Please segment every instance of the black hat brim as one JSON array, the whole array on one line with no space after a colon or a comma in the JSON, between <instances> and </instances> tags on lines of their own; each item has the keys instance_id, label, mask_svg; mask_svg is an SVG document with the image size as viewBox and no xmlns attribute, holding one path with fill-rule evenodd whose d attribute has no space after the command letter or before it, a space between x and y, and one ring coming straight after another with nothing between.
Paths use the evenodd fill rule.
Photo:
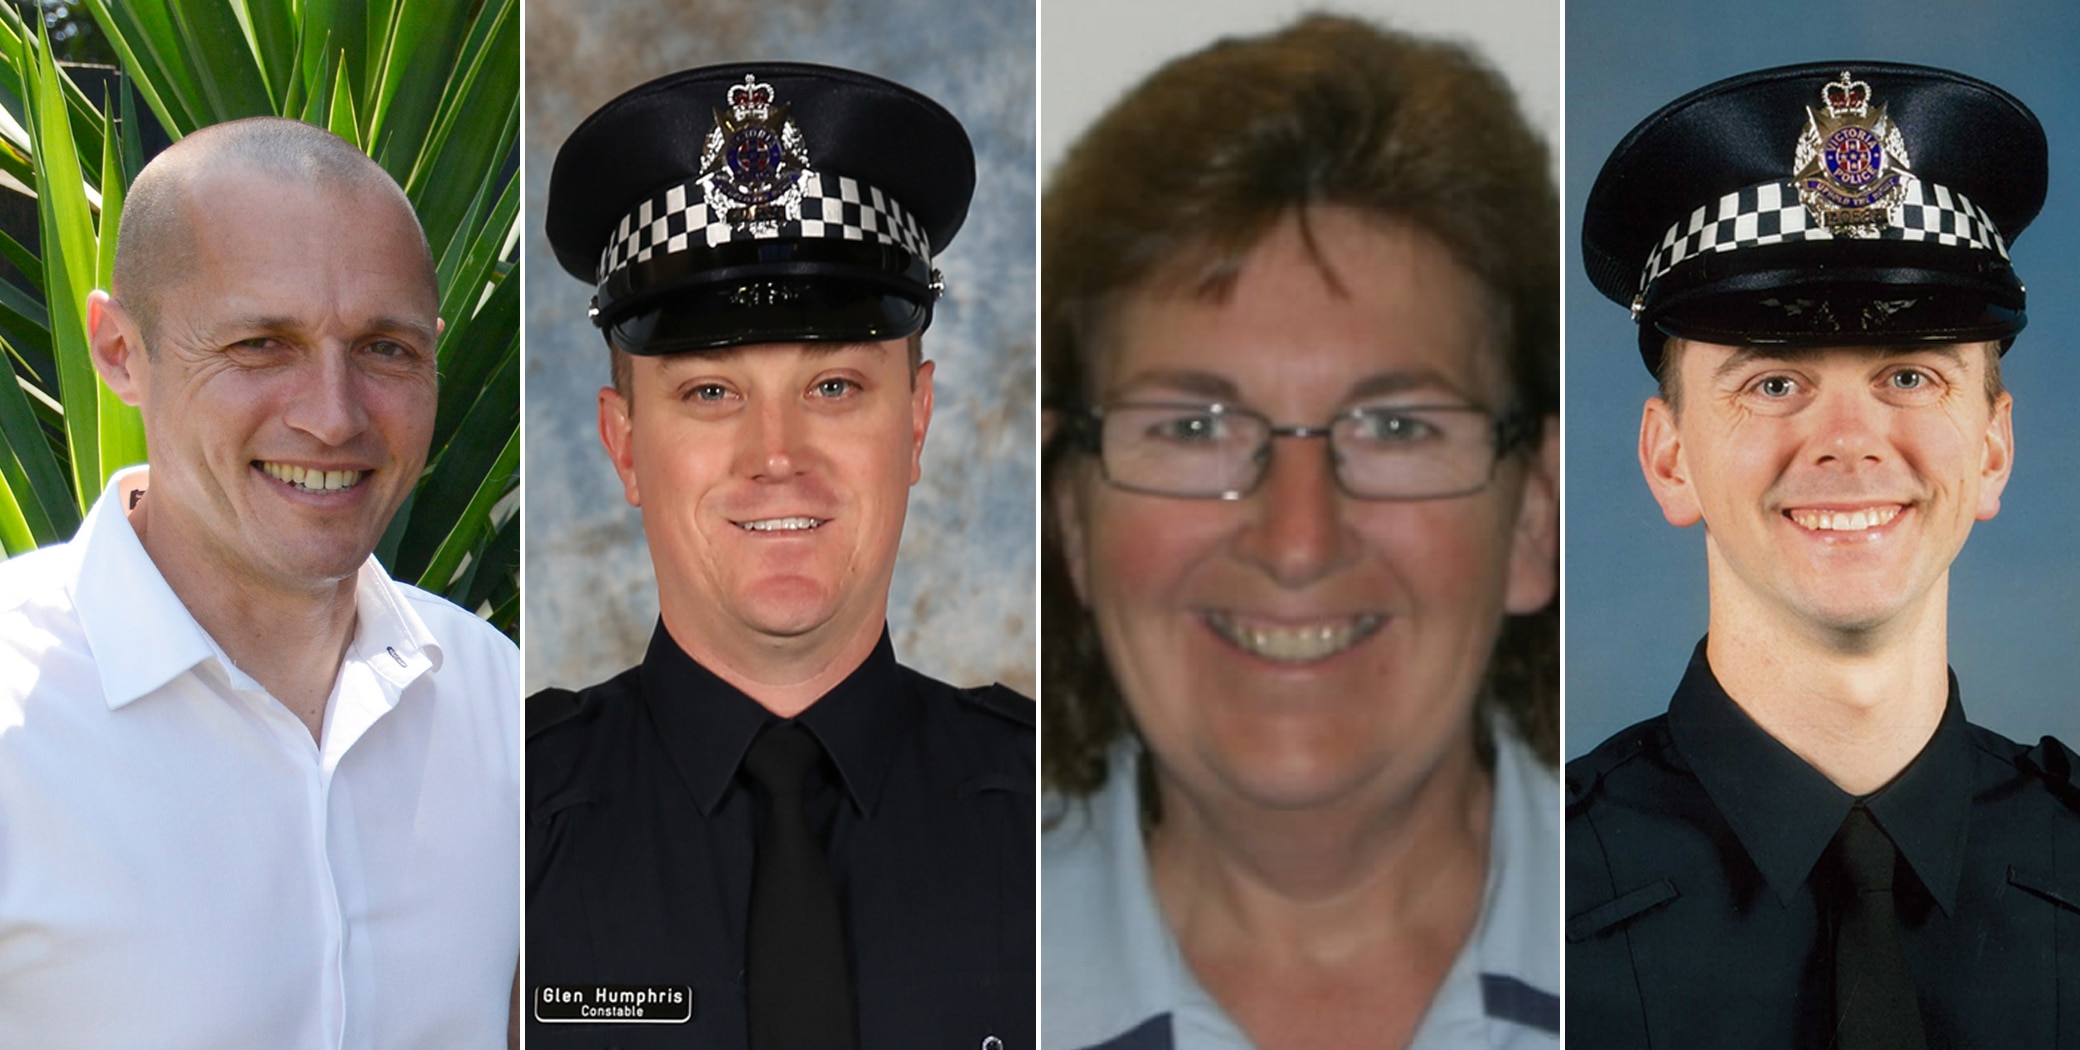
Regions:
<instances>
[{"instance_id":1,"label":"black hat brim","mask_svg":"<svg viewBox=\"0 0 2080 1050\"><path fill-rule=\"evenodd\" d=\"M868 343L904 338L929 326L931 306L873 283L831 277L763 279L743 284L705 284L657 301L654 308L633 312L608 326L607 335L612 344L628 353L645 356L714 349L749 344L813 342Z\"/></svg>"},{"instance_id":2,"label":"black hat brim","mask_svg":"<svg viewBox=\"0 0 2080 1050\"><path fill-rule=\"evenodd\" d=\"M1642 332L1642 353L1650 370L1659 359L1662 335L1720 344L1800 347L1920 345L2012 340L2026 324L2023 289L2007 260L1991 253L1974 253L1963 261L1958 251L1935 244L1865 241L1794 242L1753 248L1719 257L1707 255L1664 277L1652 292L1651 322Z\"/></svg>"},{"instance_id":3,"label":"black hat brim","mask_svg":"<svg viewBox=\"0 0 2080 1050\"><path fill-rule=\"evenodd\" d=\"M933 295L929 266L905 251L876 243L823 240L768 240L700 247L632 263L600 286L596 320L613 344L634 355L653 355L742 344L835 341L871 342L906 337L929 324Z\"/></svg>"}]
</instances>

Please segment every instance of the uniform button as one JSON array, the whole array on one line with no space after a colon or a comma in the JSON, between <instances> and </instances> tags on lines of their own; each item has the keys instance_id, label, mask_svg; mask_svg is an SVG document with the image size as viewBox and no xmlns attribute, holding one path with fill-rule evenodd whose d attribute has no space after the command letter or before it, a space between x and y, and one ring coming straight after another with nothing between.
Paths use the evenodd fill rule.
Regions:
<instances>
[{"instance_id":1,"label":"uniform button","mask_svg":"<svg viewBox=\"0 0 2080 1050\"><path fill-rule=\"evenodd\" d=\"M982 1040L981 1050L1003 1050L1003 1043L998 1037L991 1035Z\"/></svg>"}]
</instances>

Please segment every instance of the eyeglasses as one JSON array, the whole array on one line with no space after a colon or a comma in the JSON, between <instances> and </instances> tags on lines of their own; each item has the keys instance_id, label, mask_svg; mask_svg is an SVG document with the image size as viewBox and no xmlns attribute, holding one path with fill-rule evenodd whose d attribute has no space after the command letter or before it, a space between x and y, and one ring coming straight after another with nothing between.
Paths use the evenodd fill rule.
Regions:
<instances>
[{"instance_id":1,"label":"eyeglasses","mask_svg":"<svg viewBox=\"0 0 2080 1050\"><path fill-rule=\"evenodd\" d=\"M1115 487L1147 494L1181 498L1239 500L1253 492L1267 475L1273 438L1326 439L1337 483L1346 496L1368 500L1428 500L1470 495L1488 486L1502 457L1536 440L1537 418L1517 409L1497 414L1473 405L1362 405L1346 409L1319 426L1280 426L1253 409L1221 403L1127 402L1071 410L1065 423L1072 439L1099 456L1104 478Z\"/></svg>"}]
</instances>

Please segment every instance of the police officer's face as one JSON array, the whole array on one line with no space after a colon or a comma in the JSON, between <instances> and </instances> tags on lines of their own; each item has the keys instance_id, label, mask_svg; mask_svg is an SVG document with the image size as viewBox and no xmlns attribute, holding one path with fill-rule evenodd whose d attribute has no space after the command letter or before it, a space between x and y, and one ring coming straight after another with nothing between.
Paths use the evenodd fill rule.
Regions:
<instances>
[{"instance_id":1,"label":"police officer's face","mask_svg":"<svg viewBox=\"0 0 2080 1050\"><path fill-rule=\"evenodd\" d=\"M1680 347L1680 412L1655 398L1644 412L1640 448L1642 467L1668 521L1679 526L1705 522L1714 621L1727 616L1836 631L1867 631L1943 609L1948 569L1974 522L1995 515L2012 460L2011 398L1986 395L1986 351L1981 345L1766 352L1688 342Z\"/></svg>"},{"instance_id":2,"label":"police officer's face","mask_svg":"<svg viewBox=\"0 0 2080 1050\"><path fill-rule=\"evenodd\" d=\"M1539 609L1554 592L1555 499L1546 468L1508 456L1488 487L1471 496L1413 501L1363 501L1341 493L1321 439L1274 439L1267 474L1251 495L1235 501L1178 499L1123 491L1104 482L1094 461L1060 474L1055 497L1069 570L1095 619L1111 668L1169 791L1215 806L1301 808L1353 797L1400 797L1450 757L1472 766L1474 700L1505 612ZM1290 218L1251 253L1227 298L1146 292L1130 297L1105 329L1096 378L1098 400L1217 401L1254 408L1281 424L1318 424L1359 403L1503 405L1506 387L1479 283L1430 235L1341 208L1309 213L1317 259Z\"/></svg>"},{"instance_id":3,"label":"police officer's face","mask_svg":"<svg viewBox=\"0 0 2080 1050\"><path fill-rule=\"evenodd\" d=\"M150 492L142 509L146 544L158 558L170 551L191 573L206 572L239 581L295 590L342 579L358 570L415 484L426 457L436 411L437 300L415 224L401 200L374 189L317 185L249 172L200 175L185 201L194 254L177 268L160 266L162 285L148 290L156 309L148 356L139 317L97 295L90 312L98 363L118 394L140 407L150 450Z\"/></svg>"},{"instance_id":4,"label":"police officer's face","mask_svg":"<svg viewBox=\"0 0 2080 1050\"><path fill-rule=\"evenodd\" d=\"M602 437L620 473L628 502L642 508L665 620L677 640L700 656L734 662L789 639L845 644L880 632L911 485L916 482L932 404L932 364L924 363L913 377L905 340L865 344L783 344L633 359L628 400L608 387L599 394Z\"/></svg>"}]
</instances>

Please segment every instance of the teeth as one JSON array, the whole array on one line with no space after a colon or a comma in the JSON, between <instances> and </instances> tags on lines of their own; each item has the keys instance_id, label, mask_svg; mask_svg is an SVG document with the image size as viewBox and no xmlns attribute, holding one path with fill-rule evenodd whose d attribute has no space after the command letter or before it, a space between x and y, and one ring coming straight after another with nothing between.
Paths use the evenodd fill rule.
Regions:
<instances>
[{"instance_id":1,"label":"teeth","mask_svg":"<svg viewBox=\"0 0 2080 1050\"><path fill-rule=\"evenodd\" d=\"M260 465L262 470L270 476L306 492L325 492L340 491L354 487L365 476L361 470L336 470L330 471L310 469L290 464L262 461Z\"/></svg>"},{"instance_id":2,"label":"teeth","mask_svg":"<svg viewBox=\"0 0 2080 1050\"><path fill-rule=\"evenodd\" d=\"M802 516L787 517L738 522L739 526L747 530L761 532L788 531L806 531L814 529L823 524L823 520Z\"/></svg>"},{"instance_id":3,"label":"teeth","mask_svg":"<svg viewBox=\"0 0 2080 1050\"><path fill-rule=\"evenodd\" d=\"M1820 531L1862 531L1884 525L1897 517L1901 509L1897 506L1883 506L1854 511L1793 510L1789 513L1794 522L1806 529Z\"/></svg>"},{"instance_id":4,"label":"teeth","mask_svg":"<svg viewBox=\"0 0 2080 1050\"><path fill-rule=\"evenodd\" d=\"M1239 623L1224 614L1208 614L1207 620L1220 635L1247 652L1274 661L1292 663L1314 662L1347 650L1376 631L1384 621L1383 617L1368 614L1332 622L1294 627L1281 627Z\"/></svg>"}]
</instances>

